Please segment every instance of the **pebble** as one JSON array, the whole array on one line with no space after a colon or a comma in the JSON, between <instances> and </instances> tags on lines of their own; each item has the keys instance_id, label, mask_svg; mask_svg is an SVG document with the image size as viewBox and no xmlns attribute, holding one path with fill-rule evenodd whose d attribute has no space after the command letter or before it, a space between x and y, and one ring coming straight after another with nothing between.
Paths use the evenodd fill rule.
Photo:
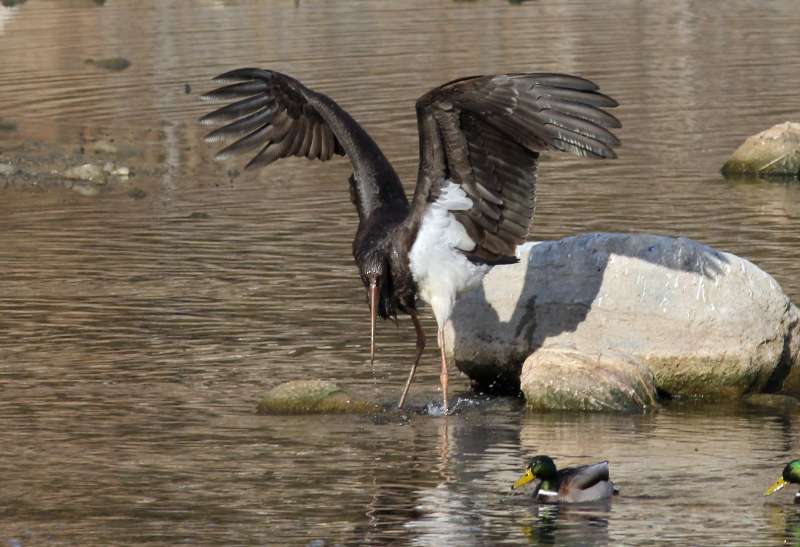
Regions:
<instances>
[{"instance_id":1,"label":"pebble","mask_svg":"<svg viewBox=\"0 0 800 547\"><path fill-rule=\"evenodd\" d=\"M106 182L104 170L99 165L88 163L78 166L72 167L63 172L63 176L69 179L87 181L99 184L103 184Z\"/></svg>"}]
</instances>

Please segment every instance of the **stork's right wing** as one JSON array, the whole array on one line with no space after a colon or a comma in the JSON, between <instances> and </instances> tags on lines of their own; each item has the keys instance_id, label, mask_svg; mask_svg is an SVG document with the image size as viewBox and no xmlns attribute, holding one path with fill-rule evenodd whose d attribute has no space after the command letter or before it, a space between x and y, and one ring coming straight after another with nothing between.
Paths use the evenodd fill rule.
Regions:
<instances>
[{"instance_id":1,"label":"stork's right wing","mask_svg":"<svg viewBox=\"0 0 800 547\"><path fill-rule=\"evenodd\" d=\"M585 79L563 74L537 73L470 77L454 81L433 90L416 101L420 140L420 166L410 222L419 222L429 204L437 199L442 188L451 182L459 185L472 202L471 208L452 211L475 244L475 248L464 253L476 262L499 263L515 261L515 248L527 238L533 216L536 174L540 150L566 151L580 156L600 159L617 157L613 149L620 142L608 129L622 126L617 119L601 108L618 106L616 101L598 92L597 85Z\"/></svg>"}]
</instances>

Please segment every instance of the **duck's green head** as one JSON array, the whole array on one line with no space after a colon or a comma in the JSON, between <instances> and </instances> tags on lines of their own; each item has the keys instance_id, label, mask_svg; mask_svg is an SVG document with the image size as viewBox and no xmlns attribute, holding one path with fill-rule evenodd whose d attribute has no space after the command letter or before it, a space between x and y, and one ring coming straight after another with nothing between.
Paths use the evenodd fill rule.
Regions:
<instances>
[{"instance_id":1,"label":"duck's green head","mask_svg":"<svg viewBox=\"0 0 800 547\"><path fill-rule=\"evenodd\" d=\"M531 458L527 466L525 473L512 485L512 489L516 489L536 479L539 479L544 482L549 482L557 479L557 472L555 464L549 456L543 455L538 455Z\"/></svg>"},{"instance_id":2,"label":"duck's green head","mask_svg":"<svg viewBox=\"0 0 800 547\"><path fill-rule=\"evenodd\" d=\"M764 492L765 496L771 495L790 483L800 484L800 459L796 459L788 463L783 470L782 476Z\"/></svg>"}]
</instances>

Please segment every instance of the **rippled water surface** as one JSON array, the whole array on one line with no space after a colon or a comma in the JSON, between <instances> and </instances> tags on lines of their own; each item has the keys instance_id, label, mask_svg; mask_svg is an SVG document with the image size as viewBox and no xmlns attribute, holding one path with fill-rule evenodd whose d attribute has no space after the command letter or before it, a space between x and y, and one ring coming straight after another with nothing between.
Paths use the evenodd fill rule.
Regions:
<instances>
[{"instance_id":1,"label":"rippled water surface","mask_svg":"<svg viewBox=\"0 0 800 547\"><path fill-rule=\"evenodd\" d=\"M548 158L541 168L534 239L551 239L588 231L649 232L690 237L749 258L774 276L794 301L800 301L800 183L722 180L718 167L744 137L787 119L798 121L800 7L795 0L704 2L577 1L481 2L313 2L32 0L0 9L0 162L25 162L45 178L4 185L0 199L0 540L5 545L487 545L514 544L605 545L765 545L800 541L800 514L785 491L764 502L761 493L798 449L797 415L673 404L652 415L527 414L517 399L468 397L452 417L260 417L253 410L261 393L282 381L309 377L330 379L366 398L389 402L397 398L413 352L413 330L407 321L378 326L379 355L373 370L368 362L368 310L349 250L356 221L346 189L347 161L322 165L290 159L259 173L239 173L240 163L213 164L195 119L205 111L196 94L210 88L209 78L231 68L256 65L286 71L334 97L370 130L411 189L415 177L417 146L413 100L433 86L464 74L553 69L584 74L621 102L623 149L614 163ZM563 464L607 459L623 493L608 506L546 509L507 493L528 455L544 451ZM97 141L111 142L134 176L94 190L45 175L72 162L95 161ZM411 395L417 408L437 399L435 353L431 348ZM122 71L104 70L96 60L123 56L131 65ZM467 393L467 380L455 378L455 390Z\"/></svg>"}]
</instances>

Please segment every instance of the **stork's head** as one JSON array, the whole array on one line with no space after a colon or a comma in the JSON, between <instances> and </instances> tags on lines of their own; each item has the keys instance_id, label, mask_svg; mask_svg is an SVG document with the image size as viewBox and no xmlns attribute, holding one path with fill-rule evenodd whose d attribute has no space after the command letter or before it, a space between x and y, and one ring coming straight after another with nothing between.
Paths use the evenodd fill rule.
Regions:
<instances>
[{"instance_id":1,"label":"stork's head","mask_svg":"<svg viewBox=\"0 0 800 547\"><path fill-rule=\"evenodd\" d=\"M392 277L388 257L380 250L376 250L365 257L359 264L360 276L367 291L367 296L371 309L376 307L376 312L383 320L396 316L396 310L392 300ZM372 305L377 303L377 307Z\"/></svg>"},{"instance_id":2,"label":"stork's head","mask_svg":"<svg viewBox=\"0 0 800 547\"><path fill-rule=\"evenodd\" d=\"M376 320L377 316L386 319L396 317L397 312L393 294L393 285L391 269L388 255L382 248L378 248L357 258L361 278L367 291L367 298L369 303L371 316L371 338L370 349L371 361L374 361L375 335Z\"/></svg>"}]
</instances>

